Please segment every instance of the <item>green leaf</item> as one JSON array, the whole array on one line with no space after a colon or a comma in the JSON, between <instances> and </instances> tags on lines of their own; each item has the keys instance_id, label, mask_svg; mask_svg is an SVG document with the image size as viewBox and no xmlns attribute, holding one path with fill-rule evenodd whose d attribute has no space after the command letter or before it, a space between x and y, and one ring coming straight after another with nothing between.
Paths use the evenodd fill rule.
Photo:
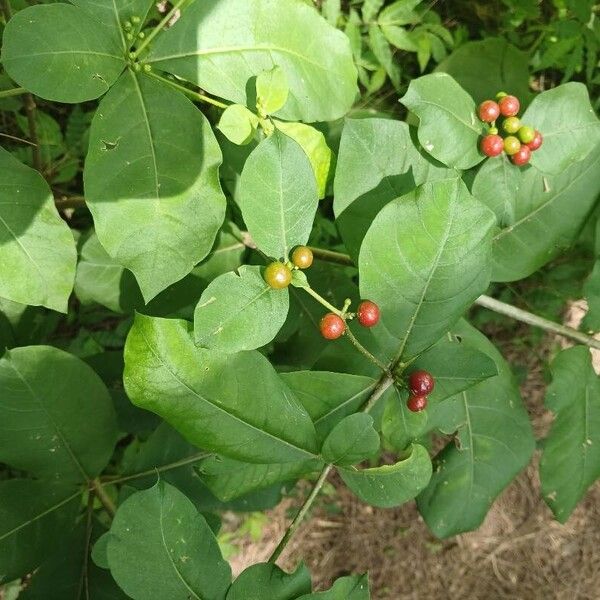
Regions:
<instances>
[{"instance_id":1,"label":"green leaf","mask_svg":"<svg viewBox=\"0 0 600 600\"><path fill-rule=\"evenodd\" d=\"M367 23L375 18L382 7L384 3L384 0L364 0L362 7L362 17L364 22Z\"/></svg>"},{"instance_id":2,"label":"green leaf","mask_svg":"<svg viewBox=\"0 0 600 600\"><path fill-rule=\"evenodd\" d=\"M294 246L306 244L310 235L318 203L317 185L309 159L300 146L288 136L276 131L270 137L261 142L248 158L245 164L240 180L241 194L240 203L244 220L252 237L258 248L271 257L287 259L289 253Z\"/></svg>"},{"instance_id":3,"label":"green leaf","mask_svg":"<svg viewBox=\"0 0 600 600\"><path fill-rule=\"evenodd\" d=\"M35 110L35 123L38 146L40 153L43 166L51 165L52 161L65 152L64 141L60 125L55 119L40 110ZM25 115L17 114L16 119L18 125L25 137L29 137L29 119ZM29 148L22 148L22 154L29 158L31 155ZM52 166L49 170L53 170Z\"/></svg>"},{"instance_id":4,"label":"green leaf","mask_svg":"<svg viewBox=\"0 0 600 600\"><path fill-rule=\"evenodd\" d=\"M135 37L142 28L149 12L155 3L154 0L128 0L125 2L116 2L113 0L70 0L70 2L84 10L101 25L108 28L113 34L118 37L120 44L124 50L128 50L132 46L134 42L127 39L124 33L130 33ZM132 27L125 32L124 25L128 20Z\"/></svg>"},{"instance_id":5,"label":"green leaf","mask_svg":"<svg viewBox=\"0 0 600 600\"><path fill-rule=\"evenodd\" d=\"M298 371L281 374L281 378L290 388L308 412L315 425L320 444L344 418L356 412L367 400L377 383L375 379L342 373L311 371Z\"/></svg>"},{"instance_id":6,"label":"green leaf","mask_svg":"<svg viewBox=\"0 0 600 600\"><path fill-rule=\"evenodd\" d=\"M541 494L558 520L564 524L588 489L600 476L600 408L597 403L600 396L600 379L594 370L590 350L584 346L578 346L563 351L553 360L552 367L553 382L547 389L545 405L555 416L550 432L543 442L543 452L540 464Z\"/></svg>"},{"instance_id":7,"label":"green leaf","mask_svg":"<svg viewBox=\"0 0 600 600\"><path fill-rule=\"evenodd\" d=\"M289 87L286 75L283 69L276 65L271 69L260 73L256 79L256 87L257 101L256 106L259 113L264 117L275 113L282 109L286 103L289 93Z\"/></svg>"},{"instance_id":8,"label":"green leaf","mask_svg":"<svg viewBox=\"0 0 600 600\"><path fill-rule=\"evenodd\" d=\"M233 583L227 595L227 600L261 600L265 598L272 600L287 600L311 592L311 582L310 575L304 564L300 564L295 572L288 574L272 563L259 563L251 566L244 570Z\"/></svg>"},{"instance_id":9,"label":"green leaf","mask_svg":"<svg viewBox=\"0 0 600 600\"><path fill-rule=\"evenodd\" d=\"M310 122L334 120L341 117L351 108L357 92L355 68L348 39L343 33L330 26L313 8L295 0L209 0L195 3L185 10L177 23L158 37L148 57L148 62L200 86L210 93L240 104L248 105L247 81L265 71L278 66L285 72L289 86L289 96L286 105L275 114L284 120Z\"/></svg>"},{"instance_id":10,"label":"green leaf","mask_svg":"<svg viewBox=\"0 0 600 600\"><path fill-rule=\"evenodd\" d=\"M600 143L600 121L594 113L586 86L581 83L571 82L546 91L537 96L523 115L522 122L530 125L541 132L544 140L541 148L532 153L530 164L544 173L559 174L574 163L585 159Z\"/></svg>"},{"instance_id":11,"label":"green leaf","mask_svg":"<svg viewBox=\"0 0 600 600\"><path fill-rule=\"evenodd\" d=\"M359 262L361 296L372 300L380 306L382 316L379 326L373 330L388 352L396 357L409 358L419 353L435 342L454 324L477 297L487 289L490 276L491 231L494 221L494 214L473 198L462 181L453 179L423 184L413 192L390 203L379 213L368 232L362 245Z\"/></svg>"},{"instance_id":12,"label":"green leaf","mask_svg":"<svg viewBox=\"0 0 600 600\"><path fill-rule=\"evenodd\" d=\"M195 346L188 325L183 321L149 318L138 314L125 346L125 388L133 403L159 414L194 445L238 459L256 463L284 462L315 458L316 442L314 427L307 414L264 356L255 351L223 356ZM230 373L232 377L224 378L223 373Z\"/></svg>"},{"instance_id":13,"label":"green leaf","mask_svg":"<svg viewBox=\"0 0 600 600\"><path fill-rule=\"evenodd\" d=\"M387 25L381 27L383 33L388 41L397 48L409 52L418 52L418 47L414 39L414 35L409 31L401 27L391 25Z\"/></svg>"},{"instance_id":14,"label":"green leaf","mask_svg":"<svg viewBox=\"0 0 600 600\"><path fill-rule=\"evenodd\" d=\"M78 358L61 350L47 346L31 346L7 351L0 360L0 387L3 391L0 401L0 461L44 479L65 482L80 482L92 479L101 472L111 457L118 435L113 405L105 385L92 369Z\"/></svg>"},{"instance_id":15,"label":"green leaf","mask_svg":"<svg viewBox=\"0 0 600 600\"><path fill-rule=\"evenodd\" d=\"M194 337L197 345L226 353L230 353L258 348L267 344L273 339L286 320L289 307L289 297L287 289L279 290L270 287L263 278L260 267L243 265L239 268L237 274L232 272L219 276L204 291L196 307L194 315Z\"/></svg>"},{"instance_id":16,"label":"green leaf","mask_svg":"<svg viewBox=\"0 0 600 600\"><path fill-rule=\"evenodd\" d=\"M92 233L82 245L76 275L74 292L83 305L98 303L117 313L127 313L144 304L139 287L132 273L126 269L109 256L100 243L96 234Z\"/></svg>"},{"instance_id":17,"label":"green leaf","mask_svg":"<svg viewBox=\"0 0 600 600\"><path fill-rule=\"evenodd\" d=\"M2 62L7 72L18 84L44 99L60 102L77 103L97 98L106 92L117 79L126 65L123 53L115 36L89 18L80 8L66 4L58 4L32 6L16 13L6 26L3 37Z\"/></svg>"},{"instance_id":18,"label":"green leaf","mask_svg":"<svg viewBox=\"0 0 600 600\"><path fill-rule=\"evenodd\" d=\"M31 577L23 593L19 596L20 600L65 600L85 598L92 598L96 600L126 600L127 596L119 589L109 572L101 570L89 561L89 549L96 531L88 535L85 519L68 535L61 531L60 540L60 551L48 555L46 559ZM104 535L100 539L108 539L108 535ZM109 569L107 564L104 568Z\"/></svg>"},{"instance_id":19,"label":"green leaf","mask_svg":"<svg viewBox=\"0 0 600 600\"><path fill-rule=\"evenodd\" d=\"M222 114L217 127L232 143L239 145L245 145L252 141L259 123L258 117L252 112L244 106L239 104L232 104L225 109Z\"/></svg>"},{"instance_id":20,"label":"green leaf","mask_svg":"<svg viewBox=\"0 0 600 600\"><path fill-rule=\"evenodd\" d=\"M414 24L420 22L420 17L414 10L423 0L397 0L383 9L379 15L377 22L381 25L401 25Z\"/></svg>"},{"instance_id":21,"label":"green leaf","mask_svg":"<svg viewBox=\"0 0 600 600\"><path fill-rule=\"evenodd\" d=\"M159 481L153 488L133 494L119 508L111 526L107 547L108 562L113 576L119 585L132 599L143 600L153 597L174 600L224 600L231 578L231 571L227 562L223 560L215 537L204 518L195 508L189 499L174 487Z\"/></svg>"},{"instance_id":22,"label":"green leaf","mask_svg":"<svg viewBox=\"0 0 600 600\"><path fill-rule=\"evenodd\" d=\"M502 156L486 160L476 174L471 189L473 195L492 210L496 216L498 227L508 227L515 223L516 219L515 214L519 210L518 193L523 179L523 175L528 176L530 172L522 173L520 168L512 164L508 157Z\"/></svg>"},{"instance_id":23,"label":"green leaf","mask_svg":"<svg viewBox=\"0 0 600 600\"><path fill-rule=\"evenodd\" d=\"M583 291L588 304L588 311L583 320L583 327L592 331L600 331L600 260L597 260L594 265L593 270L584 284Z\"/></svg>"},{"instance_id":24,"label":"green leaf","mask_svg":"<svg viewBox=\"0 0 600 600\"><path fill-rule=\"evenodd\" d=\"M424 149L436 159L448 166L460 169L468 169L480 163L484 157L479 150L479 139L485 129L475 112L476 106L470 95L451 77L444 73L434 73L412 80L407 92L400 101L419 118L418 138Z\"/></svg>"},{"instance_id":25,"label":"green leaf","mask_svg":"<svg viewBox=\"0 0 600 600\"><path fill-rule=\"evenodd\" d=\"M513 223L496 232L493 239L493 257L494 263L492 277L493 281L514 281L528 276L561 253L571 245L596 202L600 187L600 179L597 175L600 165L600 145L583 161L573 164L558 175L545 175L533 167L521 172L518 192L513 201L514 213ZM489 196L483 194L481 200L489 203Z\"/></svg>"},{"instance_id":26,"label":"green leaf","mask_svg":"<svg viewBox=\"0 0 600 600\"><path fill-rule=\"evenodd\" d=\"M341 139L334 184L334 202L333 206L337 224L347 249L353 258L357 259L363 238L378 212L387 204L422 183L448 177L451 172L444 167L435 165L422 155L413 142L407 123L388 119L375 118L349 119L345 120Z\"/></svg>"},{"instance_id":27,"label":"green leaf","mask_svg":"<svg viewBox=\"0 0 600 600\"><path fill-rule=\"evenodd\" d=\"M353 465L373 456L378 452L380 444L380 438L373 426L373 418L365 413L356 413L345 418L335 426L324 442L321 453L326 463L342 466L348 466Z\"/></svg>"},{"instance_id":28,"label":"green leaf","mask_svg":"<svg viewBox=\"0 0 600 600\"><path fill-rule=\"evenodd\" d=\"M445 433L457 432L455 438L435 457L432 481L418 499L418 507L428 526L435 535L441 538L476 529L481 523L495 498L527 464L533 452L535 443L528 417L509 366L491 343L475 329L462 322L454 331L462 339L487 354L496 362L499 374L438 405L434 414L430 415L430 427L438 426Z\"/></svg>"},{"instance_id":29,"label":"green leaf","mask_svg":"<svg viewBox=\"0 0 600 600\"><path fill-rule=\"evenodd\" d=\"M52 483L25 479L0 480L0 581L11 581L28 574L38 567L48 554L60 551L63 537L75 524L75 518L79 509L81 492L65 486Z\"/></svg>"},{"instance_id":30,"label":"green leaf","mask_svg":"<svg viewBox=\"0 0 600 600\"><path fill-rule=\"evenodd\" d=\"M327 141L323 133L311 126L300 123L291 123L275 120L274 123L277 128L300 145L311 162L318 188L318 195L320 199L325 197L332 159L332 153L327 144Z\"/></svg>"},{"instance_id":31,"label":"green leaf","mask_svg":"<svg viewBox=\"0 0 600 600\"><path fill-rule=\"evenodd\" d=\"M428 422L428 415L429 411L413 412L408 409L406 405L408 394L394 387L386 403L382 423L382 433L385 439L396 451L401 452L405 450L411 443L417 442L424 433Z\"/></svg>"},{"instance_id":32,"label":"green leaf","mask_svg":"<svg viewBox=\"0 0 600 600\"><path fill-rule=\"evenodd\" d=\"M377 507L389 508L398 506L417 496L425 487L429 481L432 473L431 461L427 451L423 446L416 444L411 447L410 455L394 464L365 469L339 469L339 474L347 486L364 502Z\"/></svg>"},{"instance_id":33,"label":"green leaf","mask_svg":"<svg viewBox=\"0 0 600 600\"><path fill-rule=\"evenodd\" d=\"M221 153L208 121L184 96L158 81L126 72L101 102L91 127L90 144L84 175L86 199L93 215L98 237L103 246L116 261L134 273L147 302L169 285L181 279L210 252L225 215L225 201L218 179L218 168L222 160Z\"/></svg>"},{"instance_id":34,"label":"green leaf","mask_svg":"<svg viewBox=\"0 0 600 600\"><path fill-rule=\"evenodd\" d=\"M227 223L219 233L214 247L212 251L202 264L195 268L195 272L206 281L211 281L220 275L236 269L243 264L245 253L246 255L246 246L239 240L240 236L239 232L233 223Z\"/></svg>"},{"instance_id":35,"label":"green leaf","mask_svg":"<svg viewBox=\"0 0 600 600\"><path fill-rule=\"evenodd\" d=\"M395 88L400 88L401 70L397 62L394 60L393 51L381 29L376 25L371 25L368 30L369 42L372 51L378 61L384 68Z\"/></svg>"},{"instance_id":36,"label":"green leaf","mask_svg":"<svg viewBox=\"0 0 600 600\"><path fill-rule=\"evenodd\" d=\"M448 335L418 357L410 366L407 371L424 370L429 371L435 377L435 387L429 398L431 402L438 403L450 397L460 393L485 380L498 375L498 368L495 361L488 354L461 337Z\"/></svg>"},{"instance_id":37,"label":"green leaf","mask_svg":"<svg viewBox=\"0 0 600 600\"><path fill-rule=\"evenodd\" d=\"M313 593L301 596L296 600L370 600L368 575L355 575L340 578L336 580L331 588L326 591Z\"/></svg>"},{"instance_id":38,"label":"green leaf","mask_svg":"<svg viewBox=\"0 0 600 600\"><path fill-rule=\"evenodd\" d=\"M451 76L479 103L487 99L493 99L500 90L516 95L524 105L531 95L529 89L529 57L502 38L488 38L484 40L471 41L462 45L445 60L437 66L436 71L447 73Z\"/></svg>"},{"instance_id":39,"label":"green leaf","mask_svg":"<svg viewBox=\"0 0 600 600\"><path fill-rule=\"evenodd\" d=\"M43 306L66 313L68 299L72 289L75 275L76 253L73 237L67 225L60 217L55 207L52 194L47 184L38 172L25 166L15 159L4 149L0 148L0 296L18 303Z\"/></svg>"},{"instance_id":40,"label":"green leaf","mask_svg":"<svg viewBox=\"0 0 600 600\"><path fill-rule=\"evenodd\" d=\"M321 460L307 460L295 462L264 464L252 464L216 456L205 459L197 469L201 479L214 495L221 500L227 502L256 490L266 488L274 484L297 480L319 472L323 465Z\"/></svg>"}]
</instances>

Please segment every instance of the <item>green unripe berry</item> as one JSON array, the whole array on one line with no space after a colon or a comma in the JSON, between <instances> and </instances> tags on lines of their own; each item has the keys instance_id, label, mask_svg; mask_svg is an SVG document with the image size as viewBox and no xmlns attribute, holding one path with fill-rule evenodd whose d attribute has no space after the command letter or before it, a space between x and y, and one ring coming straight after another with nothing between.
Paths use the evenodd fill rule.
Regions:
<instances>
[{"instance_id":1,"label":"green unripe berry","mask_svg":"<svg viewBox=\"0 0 600 600\"><path fill-rule=\"evenodd\" d=\"M514 134L518 132L521 127L520 119L514 116L513 117L509 117L504 120L502 127L506 132L510 134Z\"/></svg>"},{"instance_id":2,"label":"green unripe berry","mask_svg":"<svg viewBox=\"0 0 600 600\"><path fill-rule=\"evenodd\" d=\"M514 136L507 136L504 141L504 150L507 155L511 156L517 153L521 149L521 144L518 138Z\"/></svg>"},{"instance_id":3,"label":"green unripe berry","mask_svg":"<svg viewBox=\"0 0 600 600\"><path fill-rule=\"evenodd\" d=\"M142 31L138 33L138 38L140 39L144 39L145 37L145 33Z\"/></svg>"},{"instance_id":4,"label":"green unripe berry","mask_svg":"<svg viewBox=\"0 0 600 600\"><path fill-rule=\"evenodd\" d=\"M132 23L128 21L125 21L123 25L123 28L127 31L131 29L132 27Z\"/></svg>"},{"instance_id":5,"label":"green unripe berry","mask_svg":"<svg viewBox=\"0 0 600 600\"><path fill-rule=\"evenodd\" d=\"M152 66L149 64L144 64L143 67L144 72L150 72L152 70Z\"/></svg>"},{"instance_id":6,"label":"green unripe berry","mask_svg":"<svg viewBox=\"0 0 600 600\"><path fill-rule=\"evenodd\" d=\"M489 127L488 133L491 135L497 135L498 133L498 129L495 127L491 127L490 129Z\"/></svg>"},{"instance_id":7,"label":"green unripe berry","mask_svg":"<svg viewBox=\"0 0 600 600\"><path fill-rule=\"evenodd\" d=\"M131 18L131 22L134 24L139 24L141 20L142 19L138 16L132 16Z\"/></svg>"},{"instance_id":8,"label":"green unripe berry","mask_svg":"<svg viewBox=\"0 0 600 600\"><path fill-rule=\"evenodd\" d=\"M133 66L135 72L141 72L142 68L142 67L139 63L135 63Z\"/></svg>"},{"instance_id":9,"label":"green unripe berry","mask_svg":"<svg viewBox=\"0 0 600 600\"><path fill-rule=\"evenodd\" d=\"M133 34L129 33L126 34L126 39L131 42L135 39L134 38Z\"/></svg>"},{"instance_id":10,"label":"green unripe berry","mask_svg":"<svg viewBox=\"0 0 600 600\"><path fill-rule=\"evenodd\" d=\"M530 126L525 125L519 128L517 133L518 137L522 143L526 144L530 143L534 140L535 136L535 129Z\"/></svg>"},{"instance_id":11,"label":"green unripe berry","mask_svg":"<svg viewBox=\"0 0 600 600\"><path fill-rule=\"evenodd\" d=\"M501 91L496 94L496 99L499 100L504 97L508 95L506 92Z\"/></svg>"}]
</instances>

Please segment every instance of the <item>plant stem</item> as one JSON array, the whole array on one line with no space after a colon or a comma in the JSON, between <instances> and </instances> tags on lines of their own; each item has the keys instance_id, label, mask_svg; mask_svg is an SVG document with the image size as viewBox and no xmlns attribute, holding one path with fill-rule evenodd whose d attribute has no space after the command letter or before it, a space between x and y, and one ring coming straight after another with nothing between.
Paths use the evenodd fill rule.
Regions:
<instances>
[{"instance_id":1,"label":"plant stem","mask_svg":"<svg viewBox=\"0 0 600 600\"><path fill-rule=\"evenodd\" d=\"M43 167L37 133L36 116L36 105L32 94L26 93L23 98L23 104L26 112L28 124L30 141L32 142L32 155L34 167L37 171L42 172Z\"/></svg>"},{"instance_id":2,"label":"plant stem","mask_svg":"<svg viewBox=\"0 0 600 600\"><path fill-rule=\"evenodd\" d=\"M573 328L559 324L495 299L488 296L482 295L474 302L478 305L525 323L534 326L596 349L600 349L600 341Z\"/></svg>"},{"instance_id":3,"label":"plant stem","mask_svg":"<svg viewBox=\"0 0 600 600\"><path fill-rule=\"evenodd\" d=\"M330 464L324 467L319 476L310 493L300 508L292 522L287 529L283 537L269 559L269 563L273 563L278 559L310 509L321 490L327 478L334 466ZM367 401L362 408L361 412L369 413L376 403L393 383L394 381L393 377L387 371L381 377L378 383Z\"/></svg>"},{"instance_id":4,"label":"plant stem","mask_svg":"<svg viewBox=\"0 0 600 600\"><path fill-rule=\"evenodd\" d=\"M320 260L346 266L354 266L354 263L350 257L350 256L342 253L314 247L310 247L314 257Z\"/></svg>"},{"instance_id":5,"label":"plant stem","mask_svg":"<svg viewBox=\"0 0 600 600\"><path fill-rule=\"evenodd\" d=\"M16 87L18 88L14 88L6 90L0 90L0 98L4 98L21 95L28 93L26 89L21 87Z\"/></svg>"},{"instance_id":6,"label":"plant stem","mask_svg":"<svg viewBox=\"0 0 600 600\"><path fill-rule=\"evenodd\" d=\"M334 306L326 300L323 297L310 287L304 287L300 289L304 290L322 305L333 313L342 318L344 317L341 311Z\"/></svg>"},{"instance_id":7,"label":"plant stem","mask_svg":"<svg viewBox=\"0 0 600 600\"><path fill-rule=\"evenodd\" d=\"M99 500L108 514L113 518L116 513L116 509L115 505L112 500L103 488L102 484L99 479L95 479L90 481L91 490L94 494Z\"/></svg>"},{"instance_id":8,"label":"plant stem","mask_svg":"<svg viewBox=\"0 0 600 600\"><path fill-rule=\"evenodd\" d=\"M296 515L292 522L287 529L283 537L269 559L269 563L274 563L279 557L305 517L322 488L333 466L329 464L324 467L310 493Z\"/></svg>"},{"instance_id":9,"label":"plant stem","mask_svg":"<svg viewBox=\"0 0 600 600\"><path fill-rule=\"evenodd\" d=\"M57 209L62 210L70 208L77 208L82 207L86 205L84 197L80 196L63 196L65 197L55 198L55 205Z\"/></svg>"},{"instance_id":10,"label":"plant stem","mask_svg":"<svg viewBox=\"0 0 600 600\"><path fill-rule=\"evenodd\" d=\"M169 79L168 79L151 71L146 74L159 80L184 93L194 100L210 104L222 109L228 108L228 105L203 94L194 91Z\"/></svg>"},{"instance_id":11,"label":"plant stem","mask_svg":"<svg viewBox=\"0 0 600 600\"><path fill-rule=\"evenodd\" d=\"M198 454L188 457L187 458L142 472L120 477L118 476L113 478L109 477L104 477L100 482L100 486L120 484L124 482L149 476L181 467L192 464L210 456L210 453L198 453Z\"/></svg>"},{"instance_id":12,"label":"plant stem","mask_svg":"<svg viewBox=\"0 0 600 600\"><path fill-rule=\"evenodd\" d=\"M362 345L354 335L350 329L347 322L346 324L346 336L359 352L360 352L368 359L381 369L384 373L388 373L387 367L368 350Z\"/></svg>"},{"instance_id":13,"label":"plant stem","mask_svg":"<svg viewBox=\"0 0 600 600\"><path fill-rule=\"evenodd\" d=\"M132 58L137 59L142 51L146 48L168 23L171 19L175 13L187 0L178 0L171 9L165 16L148 35L136 50Z\"/></svg>"}]
</instances>

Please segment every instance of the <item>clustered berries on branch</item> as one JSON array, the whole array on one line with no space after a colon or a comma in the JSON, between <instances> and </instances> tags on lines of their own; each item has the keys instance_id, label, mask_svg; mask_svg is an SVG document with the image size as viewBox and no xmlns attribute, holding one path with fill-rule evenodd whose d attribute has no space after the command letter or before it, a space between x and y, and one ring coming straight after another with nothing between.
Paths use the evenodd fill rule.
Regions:
<instances>
[{"instance_id":1,"label":"clustered berries on branch","mask_svg":"<svg viewBox=\"0 0 600 600\"><path fill-rule=\"evenodd\" d=\"M435 385L435 381L432 375L428 371L422 370L418 370L411 373L409 377L408 384L410 394L407 403L408 409L413 412L420 412L426 408L428 400L428 396L433 390Z\"/></svg>"},{"instance_id":2,"label":"clustered berries on branch","mask_svg":"<svg viewBox=\"0 0 600 600\"><path fill-rule=\"evenodd\" d=\"M528 163L531 157L531 153L541 147L543 140L541 133L529 125L523 125L517 115L520 109L520 103L517 97L501 92L496 95L497 102L492 100L486 100L479 105L478 112L479 117L483 122L491 124L487 134L483 137L480 147L481 151L488 157L495 157L505 152L516 166L522 166ZM501 130L507 134L504 138L499 134L499 130L496 126L496 120L502 117Z\"/></svg>"}]
</instances>

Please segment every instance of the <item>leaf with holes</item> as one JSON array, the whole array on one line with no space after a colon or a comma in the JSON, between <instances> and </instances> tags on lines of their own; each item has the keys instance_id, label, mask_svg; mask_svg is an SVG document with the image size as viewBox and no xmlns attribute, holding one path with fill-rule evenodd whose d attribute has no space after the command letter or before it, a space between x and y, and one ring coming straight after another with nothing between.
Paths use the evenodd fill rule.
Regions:
<instances>
[{"instance_id":1,"label":"leaf with holes","mask_svg":"<svg viewBox=\"0 0 600 600\"><path fill-rule=\"evenodd\" d=\"M594 370L590 350L582 345L562 351L554 360L552 366L553 382L547 389L545 405L556 415L551 430L543 442L543 450L540 466L540 475L543 498L561 523L565 523L590 486L600 477L600 408L597 403L600 396L600 379Z\"/></svg>"},{"instance_id":2,"label":"leaf with holes","mask_svg":"<svg viewBox=\"0 0 600 600\"><path fill-rule=\"evenodd\" d=\"M199 513L188 498L171 485L159 481L153 488L133 494L119 508L112 524L107 542L107 559L112 574L119 585L132 599L143 600L152 597L168 598L172 600L224 600L231 581L231 569L222 556L215 537L203 516Z\"/></svg>"},{"instance_id":3,"label":"leaf with holes","mask_svg":"<svg viewBox=\"0 0 600 600\"><path fill-rule=\"evenodd\" d=\"M116 261L134 273L146 301L186 275L210 252L225 215L225 200L218 180L218 168L222 160L221 153L208 121L184 96L158 81L126 72L101 102L92 124L84 176L86 199L93 216L97 235L103 247Z\"/></svg>"},{"instance_id":4,"label":"leaf with holes","mask_svg":"<svg viewBox=\"0 0 600 600\"><path fill-rule=\"evenodd\" d=\"M36 5L17 12L7 25L3 37L2 62L8 74L20 85L42 98L62 102L76 103L97 98L108 91L126 66L123 50L116 35L107 28L99 26L79 7L61 3L46 5Z\"/></svg>"},{"instance_id":5,"label":"leaf with holes","mask_svg":"<svg viewBox=\"0 0 600 600\"><path fill-rule=\"evenodd\" d=\"M202 347L228 353L254 349L263 346L271 341L285 322L289 306L289 297L287 289L277 290L270 287L263 278L260 267L243 265L239 268L237 274L232 272L220 276L211 282L202 295L196 307L194 315L194 333L196 344Z\"/></svg>"},{"instance_id":6,"label":"leaf with holes","mask_svg":"<svg viewBox=\"0 0 600 600\"><path fill-rule=\"evenodd\" d=\"M0 360L0 388L3 392L0 398L0 461L44 479L66 483L81 482L95 478L107 464L112 454L118 435L114 410L108 391L102 381L91 368L78 358L61 350L47 346L29 346L8 351Z\"/></svg>"},{"instance_id":7,"label":"leaf with holes","mask_svg":"<svg viewBox=\"0 0 600 600\"><path fill-rule=\"evenodd\" d=\"M468 169L480 163L484 157L478 149L480 136L485 132L484 126L476 114L476 105L470 95L451 77L444 73L434 73L411 81L408 90L401 100L405 106L419 117L418 138L424 149L435 158L449 167L460 169Z\"/></svg>"}]
</instances>

